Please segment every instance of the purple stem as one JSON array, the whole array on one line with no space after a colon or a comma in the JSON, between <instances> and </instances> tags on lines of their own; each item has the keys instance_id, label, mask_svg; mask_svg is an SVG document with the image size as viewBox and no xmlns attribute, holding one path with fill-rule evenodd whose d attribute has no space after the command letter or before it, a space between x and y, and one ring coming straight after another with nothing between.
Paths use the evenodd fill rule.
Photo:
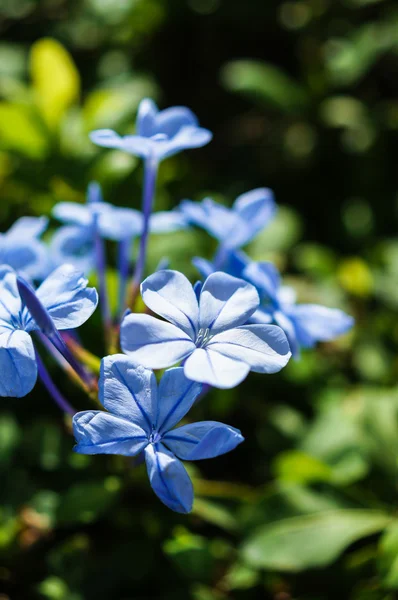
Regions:
<instances>
[{"instance_id":1,"label":"purple stem","mask_svg":"<svg viewBox=\"0 0 398 600\"><path fill-rule=\"evenodd\" d=\"M42 334L46 336L76 372L81 379L91 388L92 383L92 379L80 363L75 358L66 345L58 330L56 328L51 316L46 308L37 296L33 287L18 275L17 280L17 286L23 303L28 309Z\"/></svg>"},{"instance_id":2,"label":"purple stem","mask_svg":"<svg viewBox=\"0 0 398 600\"><path fill-rule=\"evenodd\" d=\"M93 382L92 378L78 360L74 356L67 346L64 340L57 331L57 335L48 336L49 339L61 355L66 359L69 364L74 370L82 381L91 389Z\"/></svg>"},{"instance_id":3,"label":"purple stem","mask_svg":"<svg viewBox=\"0 0 398 600\"><path fill-rule=\"evenodd\" d=\"M50 395L61 410L66 413L72 416L76 414L77 411L70 405L60 392L52 380L42 360L37 351L35 351L36 355L36 360L38 367L38 373L40 378Z\"/></svg>"},{"instance_id":4,"label":"purple stem","mask_svg":"<svg viewBox=\"0 0 398 600\"><path fill-rule=\"evenodd\" d=\"M215 256L213 260L213 266L215 271L220 270L226 260L228 255L228 251L222 243L220 243L216 252Z\"/></svg>"},{"instance_id":5,"label":"purple stem","mask_svg":"<svg viewBox=\"0 0 398 600\"><path fill-rule=\"evenodd\" d=\"M145 266L149 228L149 222L152 210L158 170L158 161L154 156L150 156L145 160L144 167L144 181L142 201L143 221L143 229L140 241L138 256L133 279L133 289L137 290L141 283L143 276Z\"/></svg>"},{"instance_id":6,"label":"purple stem","mask_svg":"<svg viewBox=\"0 0 398 600\"><path fill-rule=\"evenodd\" d=\"M127 281L129 273L130 257L132 242L132 238L128 237L118 243L118 269L119 279L118 302L118 306L117 317L119 322L127 307L126 299L127 291Z\"/></svg>"},{"instance_id":7,"label":"purple stem","mask_svg":"<svg viewBox=\"0 0 398 600\"><path fill-rule=\"evenodd\" d=\"M106 281L106 253L104 241L100 234L98 226L98 215L94 215L94 229L95 251L95 255L97 274L98 278L100 306L103 324L106 335L108 338L112 325Z\"/></svg>"},{"instance_id":8,"label":"purple stem","mask_svg":"<svg viewBox=\"0 0 398 600\"><path fill-rule=\"evenodd\" d=\"M41 331L37 331L36 334L40 341L49 353L63 370L72 369L68 362L64 357L54 346L46 336Z\"/></svg>"}]
</instances>

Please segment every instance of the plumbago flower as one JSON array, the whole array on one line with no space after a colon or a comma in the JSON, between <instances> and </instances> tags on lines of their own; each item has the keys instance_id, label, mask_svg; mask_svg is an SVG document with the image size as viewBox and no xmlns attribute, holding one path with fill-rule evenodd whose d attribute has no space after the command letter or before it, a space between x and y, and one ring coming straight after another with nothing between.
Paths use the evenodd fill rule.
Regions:
<instances>
[{"instance_id":1,"label":"plumbago flower","mask_svg":"<svg viewBox=\"0 0 398 600\"><path fill-rule=\"evenodd\" d=\"M243 277L256 287L262 300L262 306L251 317L252 322L261 323L268 323L272 321L279 325L287 335L293 356L298 357L300 348L313 348L318 341L330 341L351 329L354 324L354 319L341 310L326 307L314 304L296 304L296 294L292 288L281 285L281 277L273 264L268 262L262 263L250 262L243 271Z\"/></svg>"},{"instance_id":2,"label":"plumbago flower","mask_svg":"<svg viewBox=\"0 0 398 600\"><path fill-rule=\"evenodd\" d=\"M289 346L284 332L277 326L260 324L245 325L259 306L259 296L253 285L221 272L214 273L207 278L197 298L193 287L185 276L177 271L163 270L148 277L141 285L142 298L149 309L167 320L166 322L146 314L129 314L123 321L121 327L121 349L146 368L165 368L184 360L184 374L190 379L222 388L232 388L242 381L251 370L262 373L275 373L286 365L290 357Z\"/></svg>"},{"instance_id":3,"label":"plumbago flower","mask_svg":"<svg viewBox=\"0 0 398 600\"><path fill-rule=\"evenodd\" d=\"M118 454L132 457L144 451L148 474L152 488L163 503L176 512L187 513L193 508L193 484L180 460L198 460L212 458L233 450L244 439L239 430L219 422L206 421L175 427L188 412L201 390L201 385L186 379L183 368L174 368L165 372L158 386L153 372L135 364L125 355L116 355L103 358L99 383L99 398L106 411L86 411L76 414L73 419L73 429L77 444L74 451L84 454Z\"/></svg>"},{"instance_id":4,"label":"plumbago flower","mask_svg":"<svg viewBox=\"0 0 398 600\"><path fill-rule=\"evenodd\" d=\"M48 274L49 266L49 261L47 248L39 238L48 226L48 220L46 217L22 217L16 221L6 233L0 234L0 265L8 265L13 269L30 279L40 280Z\"/></svg>"},{"instance_id":5,"label":"plumbago flower","mask_svg":"<svg viewBox=\"0 0 398 600\"><path fill-rule=\"evenodd\" d=\"M31 391L35 384L37 377L37 362L32 339L30 334L41 329L41 324L35 321L21 299L16 273L10 269L3 269L0 274L0 396L22 397ZM51 335L55 329L60 330L76 328L83 324L95 310L98 300L97 293L94 288L88 288L86 279L70 265L64 265L49 275L38 288L36 294L39 304L45 308L47 314L45 318L50 319Z\"/></svg>"},{"instance_id":6,"label":"plumbago flower","mask_svg":"<svg viewBox=\"0 0 398 600\"><path fill-rule=\"evenodd\" d=\"M54 264L58 265L67 262L73 264L87 274L95 267L95 251L97 234L104 239L116 242L129 241L129 249L134 238L142 234L143 228L143 216L141 212L132 208L117 207L103 201L101 190L97 183L92 182L88 188L86 205L73 202L60 202L53 208L52 215L65 224L54 234L51 247ZM183 216L176 211L163 211L151 215L149 227L153 233L168 233L187 227L186 222Z\"/></svg>"},{"instance_id":7,"label":"plumbago flower","mask_svg":"<svg viewBox=\"0 0 398 600\"><path fill-rule=\"evenodd\" d=\"M178 106L159 111L155 103L149 99L145 99L140 102L137 116L136 135L119 136L116 132L108 129L96 130L90 134L90 139L96 144L103 147L119 149L144 158L152 157L159 161L188 148L198 148L207 144L212 138L211 132L206 129L200 127L197 118L191 110L182 106Z\"/></svg>"},{"instance_id":8,"label":"plumbago flower","mask_svg":"<svg viewBox=\"0 0 398 600\"><path fill-rule=\"evenodd\" d=\"M179 208L189 223L196 225L205 229L208 233L219 241L225 249L231 250L239 248L245 245L259 233L272 219L276 212L276 206L272 192L266 188L258 188L241 195L236 199L232 208L228 208L208 198L199 203L188 200L182 201Z\"/></svg>"}]
</instances>

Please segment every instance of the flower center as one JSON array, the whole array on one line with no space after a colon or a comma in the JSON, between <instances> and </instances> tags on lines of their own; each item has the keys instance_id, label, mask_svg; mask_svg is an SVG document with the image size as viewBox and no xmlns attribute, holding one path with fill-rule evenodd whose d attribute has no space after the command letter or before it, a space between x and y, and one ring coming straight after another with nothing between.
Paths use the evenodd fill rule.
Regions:
<instances>
[{"instance_id":1,"label":"flower center","mask_svg":"<svg viewBox=\"0 0 398 600\"><path fill-rule=\"evenodd\" d=\"M209 328L201 328L198 333L195 343L198 348L202 348L209 342L212 337L211 333Z\"/></svg>"},{"instance_id":2,"label":"flower center","mask_svg":"<svg viewBox=\"0 0 398 600\"><path fill-rule=\"evenodd\" d=\"M161 441L161 435L156 430L152 432L150 436L149 441L151 444L155 444Z\"/></svg>"}]
</instances>

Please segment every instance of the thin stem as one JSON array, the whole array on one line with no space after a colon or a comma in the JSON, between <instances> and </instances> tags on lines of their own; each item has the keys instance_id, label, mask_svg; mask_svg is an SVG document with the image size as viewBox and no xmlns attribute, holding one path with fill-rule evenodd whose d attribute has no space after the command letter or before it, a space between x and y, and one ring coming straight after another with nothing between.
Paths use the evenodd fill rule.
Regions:
<instances>
[{"instance_id":1,"label":"thin stem","mask_svg":"<svg viewBox=\"0 0 398 600\"><path fill-rule=\"evenodd\" d=\"M74 370L78 376L87 387L90 391L93 387L94 381L92 376L88 373L81 363L77 360L67 346L65 342L58 331L56 334L48 335L47 337L62 356L66 359L69 364Z\"/></svg>"},{"instance_id":2,"label":"thin stem","mask_svg":"<svg viewBox=\"0 0 398 600\"><path fill-rule=\"evenodd\" d=\"M98 220L98 215L95 215L94 221L95 251L96 268L97 272L98 280L100 306L106 341L109 342L112 327L112 323L106 281L106 253L104 240L100 234L97 222Z\"/></svg>"},{"instance_id":3,"label":"thin stem","mask_svg":"<svg viewBox=\"0 0 398 600\"><path fill-rule=\"evenodd\" d=\"M119 323L127 307L127 281L129 273L130 254L132 243L132 239L129 237L120 241L118 245L118 269L119 279L118 302L117 319Z\"/></svg>"},{"instance_id":4,"label":"thin stem","mask_svg":"<svg viewBox=\"0 0 398 600\"><path fill-rule=\"evenodd\" d=\"M54 383L51 378L40 356L37 351L35 351L39 377L49 393L59 408L64 412L72 416L76 414L77 411L73 408L63 396Z\"/></svg>"},{"instance_id":5,"label":"thin stem","mask_svg":"<svg viewBox=\"0 0 398 600\"><path fill-rule=\"evenodd\" d=\"M142 200L143 222L143 229L141 237L136 265L132 283L131 296L131 302L133 308L139 292L140 285L143 277L145 267L149 229L149 222L152 210L156 186L156 182L158 170L158 161L154 156L150 156L145 160L144 167L144 180Z\"/></svg>"},{"instance_id":6,"label":"thin stem","mask_svg":"<svg viewBox=\"0 0 398 600\"><path fill-rule=\"evenodd\" d=\"M70 332L66 332L62 332L62 336L67 346L71 351L76 358L94 372L99 373L100 369L101 359L97 356L85 349L73 336Z\"/></svg>"},{"instance_id":7,"label":"thin stem","mask_svg":"<svg viewBox=\"0 0 398 600\"><path fill-rule=\"evenodd\" d=\"M222 267L226 260L228 255L228 251L222 243L220 243L216 252L215 256L213 260L213 266L215 271L220 270Z\"/></svg>"}]
</instances>

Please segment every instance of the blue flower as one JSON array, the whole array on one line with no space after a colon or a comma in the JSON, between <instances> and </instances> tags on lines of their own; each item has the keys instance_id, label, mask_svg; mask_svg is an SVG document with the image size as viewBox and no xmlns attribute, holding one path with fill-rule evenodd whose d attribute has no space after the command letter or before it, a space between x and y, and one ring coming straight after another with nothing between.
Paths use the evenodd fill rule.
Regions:
<instances>
[{"instance_id":1,"label":"blue flower","mask_svg":"<svg viewBox=\"0 0 398 600\"><path fill-rule=\"evenodd\" d=\"M0 276L0 396L22 397L31 391L36 381L37 375L37 367L34 348L30 333L40 328L22 302L17 283L16 273L10 269L3 269ZM83 324L91 315L95 309L98 301L97 293L94 288L87 288L87 280L70 265L63 265L47 277L37 290L37 297L48 312L55 327L60 330L76 328Z\"/></svg>"},{"instance_id":2,"label":"blue flower","mask_svg":"<svg viewBox=\"0 0 398 600\"><path fill-rule=\"evenodd\" d=\"M16 271L31 279L39 280L45 277L48 272L49 264L48 250L44 243L39 238L46 228L48 224L48 219L44 217L22 217L16 221L10 229L5 233L0 235L0 264L9 266Z\"/></svg>"},{"instance_id":3,"label":"blue flower","mask_svg":"<svg viewBox=\"0 0 398 600\"><path fill-rule=\"evenodd\" d=\"M241 195L236 199L232 208L228 208L208 198L199 203L187 200L181 202L180 209L190 224L196 225L203 228L226 248L230 250L244 246L260 232L270 221L275 216L276 206L271 190L264 188L258 188Z\"/></svg>"},{"instance_id":4,"label":"blue flower","mask_svg":"<svg viewBox=\"0 0 398 600\"><path fill-rule=\"evenodd\" d=\"M226 253L222 265L222 271L237 278L245 279L243 274L246 267L250 262L250 258L241 250L233 250ZM221 269L217 269L214 260L210 261L201 257L193 257L192 262L200 274L202 278L206 278L211 274Z\"/></svg>"},{"instance_id":5,"label":"blue flower","mask_svg":"<svg viewBox=\"0 0 398 600\"><path fill-rule=\"evenodd\" d=\"M188 412L201 390L201 385L188 380L185 376L183 368L174 368L165 372L158 387L153 372L135 364L125 355L114 355L103 358L99 386L99 399L107 411L86 411L76 414L73 419L73 427L77 445L73 450L83 454L117 454L134 457L144 450L148 474L152 488L163 503L173 510L182 513L190 512L193 501L193 489L191 481L180 460L198 460L216 457L232 450L244 440L239 430L218 422L206 421L175 427Z\"/></svg>"},{"instance_id":6,"label":"blue flower","mask_svg":"<svg viewBox=\"0 0 398 600\"><path fill-rule=\"evenodd\" d=\"M127 239L131 240L142 233L143 227L143 216L141 212L132 208L117 207L103 201L99 185L94 182L89 185L86 204L80 204L72 202L60 202L53 209L53 216L65 224L54 234L51 245L52 259L55 265L70 263L83 272L88 273L95 266L95 241L96 229L102 238L113 241L119 242ZM150 221L150 230L154 233L166 233L187 227L184 217L176 211L165 211L152 214Z\"/></svg>"},{"instance_id":7,"label":"blue flower","mask_svg":"<svg viewBox=\"0 0 398 600\"><path fill-rule=\"evenodd\" d=\"M220 272L210 275L201 289L198 300L192 285L183 274L168 269L154 273L141 284L142 298L150 310L169 321L165 322L147 314L129 314L123 321L121 327L121 345L124 352L129 355L138 363L148 368L165 368L184 360L184 373L190 379L222 388L232 388L242 381L251 370L262 373L275 373L285 366L290 357L289 346L284 332L277 326L257 324L245 325L259 305L259 297L255 288L249 283Z\"/></svg>"},{"instance_id":8,"label":"blue flower","mask_svg":"<svg viewBox=\"0 0 398 600\"><path fill-rule=\"evenodd\" d=\"M151 99L143 99L140 104L137 117L136 135L120 136L112 130L106 129L94 131L90 134L90 138L95 144L105 147L119 149L144 158L152 158L158 161L171 156L185 149L203 147L213 138L211 132L200 127L197 119L190 109L180 106L173 107L160 111Z\"/></svg>"},{"instance_id":9,"label":"blue flower","mask_svg":"<svg viewBox=\"0 0 398 600\"><path fill-rule=\"evenodd\" d=\"M326 307L314 304L296 304L296 294L292 288L281 285L280 275L274 265L270 263L257 263L251 262L243 272L244 278L255 286L262 300L262 307L252 315L252 322L261 323L275 322L284 330L288 338L293 356L298 357L300 348L313 348L318 341L330 341L351 329L354 324L354 319L341 310Z\"/></svg>"}]
</instances>

